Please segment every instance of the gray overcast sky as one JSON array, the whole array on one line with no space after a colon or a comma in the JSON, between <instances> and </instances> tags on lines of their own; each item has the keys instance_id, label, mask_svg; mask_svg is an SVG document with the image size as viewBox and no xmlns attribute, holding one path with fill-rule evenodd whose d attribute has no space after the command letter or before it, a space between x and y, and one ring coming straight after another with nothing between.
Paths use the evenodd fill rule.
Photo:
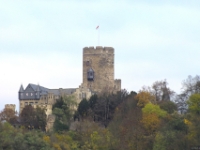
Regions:
<instances>
[{"instance_id":1,"label":"gray overcast sky","mask_svg":"<svg viewBox=\"0 0 200 150\"><path fill-rule=\"evenodd\" d=\"M155 0L125 0L121 1L107 0L92 0L84 1L76 0L72 1L62 0L0 0L0 66L1 70L0 79L0 110L4 109L4 104L11 103L16 104L18 110L18 89L22 83L25 89L28 83L39 84L48 88L76 88L82 83L82 48L88 46L97 46L98 42L98 32L95 27L99 24L100 40L100 46L111 46L115 48L115 79L122 79L122 88L126 88L129 91L133 90L137 92L144 85L150 86L154 81L167 79L170 88L180 93L182 81L189 75L195 76L199 74L200 64L199 58L200 54L200 0L168 0L167 2Z\"/></svg>"}]
</instances>

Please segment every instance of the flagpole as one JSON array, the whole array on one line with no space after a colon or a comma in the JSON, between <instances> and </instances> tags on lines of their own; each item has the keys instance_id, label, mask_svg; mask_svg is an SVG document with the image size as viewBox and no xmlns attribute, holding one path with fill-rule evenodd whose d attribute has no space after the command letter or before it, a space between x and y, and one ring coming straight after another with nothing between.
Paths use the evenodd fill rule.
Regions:
<instances>
[{"instance_id":1,"label":"flagpole","mask_svg":"<svg viewBox=\"0 0 200 150\"><path fill-rule=\"evenodd\" d=\"M97 38L97 46L100 46L100 37L99 24L96 28L97 31L98 29Z\"/></svg>"},{"instance_id":2,"label":"flagpole","mask_svg":"<svg viewBox=\"0 0 200 150\"><path fill-rule=\"evenodd\" d=\"M99 31L99 27L98 29L98 46L100 46L100 38Z\"/></svg>"}]
</instances>

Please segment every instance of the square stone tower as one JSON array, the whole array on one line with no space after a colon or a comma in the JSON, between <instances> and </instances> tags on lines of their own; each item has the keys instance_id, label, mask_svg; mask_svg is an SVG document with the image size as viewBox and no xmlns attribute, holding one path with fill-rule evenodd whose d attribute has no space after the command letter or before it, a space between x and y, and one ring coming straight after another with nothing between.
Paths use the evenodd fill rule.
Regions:
<instances>
[{"instance_id":1,"label":"square stone tower","mask_svg":"<svg viewBox=\"0 0 200 150\"><path fill-rule=\"evenodd\" d=\"M90 89L95 92L100 92L109 90L110 91L120 91L121 89L121 80L115 80L114 77L114 48L110 47L105 47L97 46L96 48L92 47L87 47L83 48L83 81L82 86Z\"/></svg>"}]
</instances>

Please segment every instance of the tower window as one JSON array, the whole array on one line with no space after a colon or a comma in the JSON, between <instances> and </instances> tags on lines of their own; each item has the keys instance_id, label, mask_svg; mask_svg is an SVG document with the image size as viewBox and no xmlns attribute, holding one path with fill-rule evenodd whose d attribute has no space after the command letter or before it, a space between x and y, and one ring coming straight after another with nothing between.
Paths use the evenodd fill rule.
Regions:
<instances>
[{"instance_id":1,"label":"tower window","mask_svg":"<svg viewBox=\"0 0 200 150\"><path fill-rule=\"evenodd\" d=\"M87 77L88 81L93 81L94 79L94 72L92 68L90 68L87 73Z\"/></svg>"}]
</instances>

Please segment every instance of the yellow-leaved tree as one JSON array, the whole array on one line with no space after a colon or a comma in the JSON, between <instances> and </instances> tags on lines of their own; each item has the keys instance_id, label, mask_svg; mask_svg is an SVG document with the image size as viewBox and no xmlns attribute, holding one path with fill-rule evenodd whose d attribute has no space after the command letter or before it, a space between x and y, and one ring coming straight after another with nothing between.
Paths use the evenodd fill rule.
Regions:
<instances>
[{"instance_id":1,"label":"yellow-leaved tree","mask_svg":"<svg viewBox=\"0 0 200 150\"><path fill-rule=\"evenodd\" d=\"M151 102L151 103L155 103L155 96L150 93L150 92L143 90L144 91L140 91L136 96L137 101L138 100L137 106L141 107L142 108L147 104Z\"/></svg>"},{"instance_id":2,"label":"yellow-leaved tree","mask_svg":"<svg viewBox=\"0 0 200 150\"><path fill-rule=\"evenodd\" d=\"M144 127L149 134L153 134L158 128L160 125L160 121L161 121L160 119L165 117L167 114L167 112L163 110L158 106L160 105L155 105L151 103L147 103L149 104L146 104L144 108L142 110L142 119L141 121Z\"/></svg>"}]
</instances>

